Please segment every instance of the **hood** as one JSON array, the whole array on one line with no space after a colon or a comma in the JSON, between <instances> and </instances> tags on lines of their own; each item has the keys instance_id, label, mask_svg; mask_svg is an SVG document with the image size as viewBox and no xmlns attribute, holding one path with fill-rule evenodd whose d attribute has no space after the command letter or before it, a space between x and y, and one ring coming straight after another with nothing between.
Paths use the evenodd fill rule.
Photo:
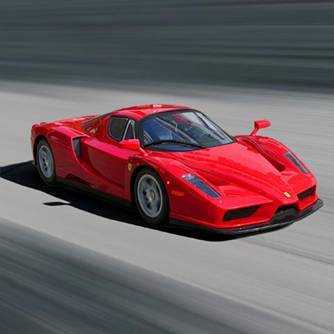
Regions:
<instances>
[{"instance_id":1,"label":"hood","mask_svg":"<svg viewBox=\"0 0 334 334\"><path fill-rule=\"evenodd\" d=\"M239 186L273 199L282 197L283 193L287 191L293 194L293 187L277 168L270 162L258 151L254 148L246 144L239 142L216 147L186 152L168 152L176 159L192 169L213 184L217 186L222 186L227 184L231 184Z\"/></svg>"}]
</instances>

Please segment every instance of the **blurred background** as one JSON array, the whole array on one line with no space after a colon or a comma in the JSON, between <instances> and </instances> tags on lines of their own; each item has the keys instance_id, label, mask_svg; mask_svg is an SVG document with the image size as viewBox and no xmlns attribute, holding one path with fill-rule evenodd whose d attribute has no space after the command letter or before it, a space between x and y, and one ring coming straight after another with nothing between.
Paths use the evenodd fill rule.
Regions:
<instances>
[{"instance_id":1,"label":"blurred background","mask_svg":"<svg viewBox=\"0 0 334 334\"><path fill-rule=\"evenodd\" d=\"M298 89L332 89L334 81L333 43L334 39L334 5L333 1L289 0L145 0L56 0L13 0L0 2L0 78L14 80L66 82L89 84L96 82L179 82L183 83L265 87L286 87Z\"/></svg>"},{"instance_id":2,"label":"blurred background","mask_svg":"<svg viewBox=\"0 0 334 334\"><path fill-rule=\"evenodd\" d=\"M112 333L249 334L334 334L334 176L334 95L334 1L283 0L2 0L0 7L0 334L108 334ZM117 108L148 103L168 103L186 105L204 112L232 135L250 133L255 119L270 119L273 125L260 133L276 138L293 149L314 172L318 180L318 191L325 204L324 208L302 221L275 232L230 239L223 236L169 225L160 229L146 227L136 213L68 189L45 187L31 162L30 130L33 123L112 111Z\"/></svg>"}]
</instances>

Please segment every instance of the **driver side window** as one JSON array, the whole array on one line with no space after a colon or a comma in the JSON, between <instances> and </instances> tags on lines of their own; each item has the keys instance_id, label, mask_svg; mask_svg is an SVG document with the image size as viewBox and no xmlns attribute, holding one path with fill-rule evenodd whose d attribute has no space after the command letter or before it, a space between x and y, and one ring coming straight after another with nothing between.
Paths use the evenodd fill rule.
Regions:
<instances>
[{"instance_id":1,"label":"driver side window","mask_svg":"<svg viewBox=\"0 0 334 334\"><path fill-rule=\"evenodd\" d=\"M136 138L135 133L135 121L133 120L129 120L125 131L124 138L122 139L134 139Z\"/></svg>"},{"instance_id":2,"label":"driver side window","mask_svg":"<svg viewBox=\"0 0 334 334\"><path fill-rule=\"evenodd\" d=\"M121 141L123 139L123 135L125 131L128 120L127 118L117 117L112 117L110 121L109 128L109 134L113 139L117 141Z\"/></svg>"}]
</instances>

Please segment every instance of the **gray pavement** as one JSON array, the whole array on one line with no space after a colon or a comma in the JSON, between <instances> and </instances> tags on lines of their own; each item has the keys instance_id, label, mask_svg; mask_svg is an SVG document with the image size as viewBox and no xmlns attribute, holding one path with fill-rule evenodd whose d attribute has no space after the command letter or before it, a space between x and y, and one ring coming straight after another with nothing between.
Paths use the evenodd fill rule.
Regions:
<instances>
[{"instance_id":1,"label":"gray pavement","mask_svg":"<svg viewBox=\"0 0 334 334\"><path fill-rule=\"evenodd\" d=\"M0 320L4 320L1 333L42 333L42 327L45 333L146 333L150 332L209 333L334 333L334 183L333 179L334 161L333 139L334 117L334 97L323 95L253 90L213 89L209 87L200 91L191 90L184 87L171 87L163 94L149 88L138 90L128 88L103 90L41 85L13 84L1 82L0 87L0 174L0 285ZM189 105L205 112L232 134L249 133L254 119L267 118L273 122L272 128L262 130L264 134L277 138L292 148L314 171L319 180L319 192L326 206L315 214L287 228L274 232L230 240L207 233L186 231L175 227L155 230L142 226L136 214L76 192L60 189L47 189L39 180L30 163L29 131L32 123L94 113L102 113L124 106L145 103L167 103L171 102ZM119 291L117 283L124 282L124 290Z\"/></svg>"}]
</instances>

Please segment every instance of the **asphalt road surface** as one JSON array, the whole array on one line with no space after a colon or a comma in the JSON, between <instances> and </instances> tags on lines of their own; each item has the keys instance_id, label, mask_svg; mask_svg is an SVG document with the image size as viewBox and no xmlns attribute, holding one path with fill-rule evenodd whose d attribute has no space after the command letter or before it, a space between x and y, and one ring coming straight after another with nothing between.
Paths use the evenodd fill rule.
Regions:
<instances>
[{"instance_id":1,"label":"asphalt road surface","mask_svg":"<svg viewBox=\"0 0 334 334\"><path fill-rule=\"evenodd\" d=\"M229 89L192 91L183 87L171 87L163 94L152 88L133 89L128 88L104 90L38 85L0 83L0 333L249 333L334 333L334 327L334 148L334 100L333 96L283 92L247 90L239 91ZM273 124L272 128L263 130L264 134L275 137L294 149L314 171L319 181L319 192L326 205L319 212L291 226L277 231L240 238L230 239L213 234L172 227L157 230L145 227L135 213L82 194L64 189L48 189L42 184L32 166L28 132L32 123L94 113L102 113L124 106L145 103L171 103L188 104L205 112L232 134L249 133L254 119L269 118Z\"/></svg>"}]
</instances>

